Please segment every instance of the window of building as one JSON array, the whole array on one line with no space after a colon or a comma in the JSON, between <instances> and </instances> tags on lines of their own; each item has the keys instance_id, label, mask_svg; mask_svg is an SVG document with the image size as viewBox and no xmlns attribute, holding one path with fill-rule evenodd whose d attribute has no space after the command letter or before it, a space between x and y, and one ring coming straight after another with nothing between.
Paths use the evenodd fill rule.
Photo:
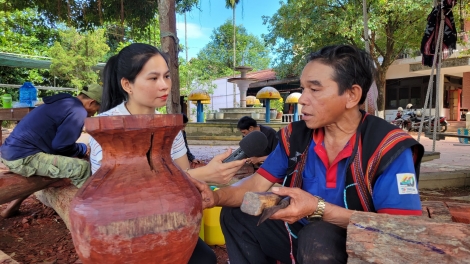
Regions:
<instances>
[{"instance_id":1,"label":"window of building","mask_svg":"<svg viewBox=\"0 0 470 264\"><path fill-rule=\"evenodd\" d=\"M426 96L430 76L416 77L411 78L395 79L387 80L386 86L385 110L394 110L400 107L405 108L407 104L411 103L415 109L424 108L424 103ZM433 87L433 91L432 108L435 104L435 81Z\"/></svg>"}]
</instances>

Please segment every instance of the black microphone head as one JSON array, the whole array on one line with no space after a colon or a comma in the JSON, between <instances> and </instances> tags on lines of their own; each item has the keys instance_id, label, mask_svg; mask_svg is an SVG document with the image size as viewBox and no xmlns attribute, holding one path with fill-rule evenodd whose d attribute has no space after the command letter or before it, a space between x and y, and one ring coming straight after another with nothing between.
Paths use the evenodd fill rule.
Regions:
<instances>
[{"instance_id":1,"label":"black microphone head","mask_svg":"<svg viewBox=\"0 0 470 264\"><path fill-rule=\"evenodd\" d=\"M240 141L239 144L240 147L246 155L248 157L260 157L265 155L265 150L268 144L268 142L267 138L262 132L258 131L254 131L252 132L251 132Z\"/></svg>"}]
</instances>

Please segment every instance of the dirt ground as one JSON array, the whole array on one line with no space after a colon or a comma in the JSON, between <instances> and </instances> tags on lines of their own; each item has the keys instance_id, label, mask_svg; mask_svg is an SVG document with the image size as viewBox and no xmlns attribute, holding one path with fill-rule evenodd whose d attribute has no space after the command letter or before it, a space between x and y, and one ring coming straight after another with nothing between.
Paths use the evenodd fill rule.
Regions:
<instances>
[{"instance_id":1,"label":"dirt ground","mask_svg":"<svg viewBox=\"0 0 470 264\"><path fill-rule=\"evenodd\" d=\"M29 264L39 263L46 264L81 263L75 251L72 241L70 233L61 219L53 210L43 205L34 196L30 196L23 204L20 210L20 215L7 219L0 219L0 249L20 263ZM433 201L453 201L470 203L470 200L459 200L454 197L470 196L470 187L458 188L435 190L421 190L422 196L422 200ZM216 246L212 247L216 254L218 259L218 264L226 264L228 260L228 256L224 247ZM0 210L4 209L7 205L1 205Z\"/></svg>"}]
</instances>

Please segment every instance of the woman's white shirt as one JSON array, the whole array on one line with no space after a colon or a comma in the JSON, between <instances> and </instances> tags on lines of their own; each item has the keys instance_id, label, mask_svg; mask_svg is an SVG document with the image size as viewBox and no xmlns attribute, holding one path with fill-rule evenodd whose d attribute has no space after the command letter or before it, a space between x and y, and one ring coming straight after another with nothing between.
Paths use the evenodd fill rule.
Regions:
<instances>
[{"instance_id":1,"label":"woman's white shirt","mask_svg":"<svg viewBox=\"0 0 470 264\"><path fill-rule=\"evenodd\" d=\"M91 149L90 154L90 160L92 173L95 173L99 169L101 165L102 155L102 148L94 138L90 137L89 144ZM171 158L174 160L179 158L186 154L187 150L185 146L183 135L180 130L173 142L171 150ZM125 101L119 105L109 110L98 115L99 116L105 116L126 115L131 115L125 106ZM156 111L156 115L160 113Z\"/></svg>"}]
</instances>

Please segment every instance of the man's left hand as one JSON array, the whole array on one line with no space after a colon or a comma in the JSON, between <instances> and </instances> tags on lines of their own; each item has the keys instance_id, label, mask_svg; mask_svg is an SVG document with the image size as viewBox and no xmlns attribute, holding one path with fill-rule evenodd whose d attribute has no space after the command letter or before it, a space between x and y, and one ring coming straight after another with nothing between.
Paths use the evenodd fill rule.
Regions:
<instances>
[{"instance_id":1,"label":"man's left hand","mask_svg":"<svg viewBox=\"0 0 470 264\"><path fill-rule=\"evenodd\" d=\"M275 219L284 221L290 224L294 223L303 218L307 216L312 214L316 209L318 201L316 197L307 192L303 190L298 188L278 187L273 187L272 192L278 195L283 196L290 196L290 205L284 209L280 210L271 216L270 219Z\"/></svg>"},{"instance_id":2,"label":"man's left hand","mask_svg":"<svg viewBox=\"0 0 470 264\"><path fill-rule=\"evenodd\" d=\"M202 198L202 209L211 208L216 205L216 202L214 198L214 193L209 187L207 184L192 177L188 175L188 177L198 190L201 194Z\"/></svg>"}]
</instances>

